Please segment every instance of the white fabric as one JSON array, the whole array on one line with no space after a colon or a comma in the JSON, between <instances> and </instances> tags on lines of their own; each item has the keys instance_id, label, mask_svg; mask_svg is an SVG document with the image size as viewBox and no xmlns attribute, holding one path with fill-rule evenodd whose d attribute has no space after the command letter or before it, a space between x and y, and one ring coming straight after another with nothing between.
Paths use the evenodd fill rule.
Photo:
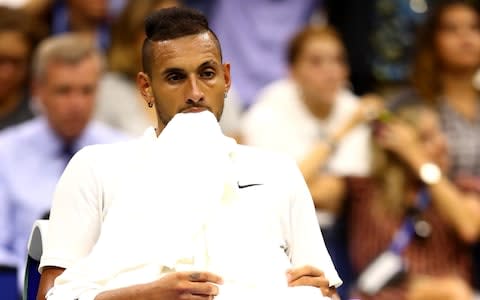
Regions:
<instances>
[{"instance_id":1,"label":"white fabric","mask_svg":"<svg viewBox=\"0 0 480 300\"><path fill-rule=\"evenodd\" d=\"M238 145L223 136L213 116L209 113L194 114L178 114L157 139L152 128L139 141L113 145L88 147L75 156L59 182L52 209L48 239L40 267L51 265L68 268L57 280L49 295L50 300L71 298L92 299L99 291L155 280L170 270L207 270L219 274L225 282L223 295L228 295L230 290L256 290L271 293L275 289L287 289L285 270L291 266L313 265L324 271L331 285L339 286L341 282L334 268L316 223L312 200L298 170L293 163L270 153L264 153ZM259 184L250 187L239 189L238 185ZM315 289L317 297L311 299L319 299L320 291Z\"/></svg>"},{"instance_id":2,"label":"white fabric","mask_svg":"<svg viewBox=\"0 0 480 300\"><path fill-rule=\"evenodd\" d=\"M261 91L256 102L245 115L242 121L241 134L246 144L286 153L299 162L311 151L317 142L343 125L351 116L358 106L358 99L350 92L346 90L341 91L335 100L333 110L326 119L320 120L310 113L300 98L296 84L291 79L283 79L272 83ZM335 152L329 159L326 166L326 171L341 176L350 175L363 176L369 173L370 163L369 140L369 129L365 126L358 126L342 139Z\"/></svg>"}]
</instances>

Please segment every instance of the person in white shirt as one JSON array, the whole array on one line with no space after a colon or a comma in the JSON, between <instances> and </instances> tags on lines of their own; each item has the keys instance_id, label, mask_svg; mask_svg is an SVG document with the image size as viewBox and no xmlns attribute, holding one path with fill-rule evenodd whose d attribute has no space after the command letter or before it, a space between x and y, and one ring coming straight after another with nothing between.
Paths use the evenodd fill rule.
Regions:
<instances>
[{"instance_id":1,"label":"person in white shirt","mask_svg":"<svg viewBox=\"0 0 480 300\"><path fill-rule=\"evenodd\" d=\"M290 72L289 78L278 80L266 86L259 94L255 103L244 116L241 127L242 141L246 144L286 153L297 161L312 194L318 212L329 212L334 214L338 212L344 192L343 176L360 176L368 174L370 165L369 144L370 132L368 126L362 124L368 117L372 117L381 107L381 101L373 96L361 101L347 88L348 69L345 50L340 38L333 28L326 26L309 25L295 35L291 40L287 55ZM319 223L327 225L331 223L331 219L325 214L319 214Z\"/></svg>"},{"instance_id":2,"label":"person in white shirt","mask_svg":"<svg viewBox=\"0 0 480 300\"><path fill-rule=\"evenodd\" d=\"M295 163L284 156L240 145L222 134L218 122L222 113L224 99L230 87L230 64L223 64L219 42L203 15L186 8L169 8L152 13L146 20L146 37L143 48L143 71L137 75L137 85L147 104L155 109L158 120L157 129L149 128L140 140L112 145L87 147L74 156L59 182L53 202L47 239L40 265L42 273L38 299L104 300L109 299L231 299L250 298L320 299L335 295L335 290L342 282L333 265L316 222L313 203L307 187Z\"/></svg>"}]
</instances>

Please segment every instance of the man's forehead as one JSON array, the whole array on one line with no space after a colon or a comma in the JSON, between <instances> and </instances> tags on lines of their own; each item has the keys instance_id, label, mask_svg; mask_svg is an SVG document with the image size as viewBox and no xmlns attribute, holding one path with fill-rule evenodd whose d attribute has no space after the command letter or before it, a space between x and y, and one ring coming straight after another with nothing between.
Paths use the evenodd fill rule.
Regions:
<instances>
[{"instance_id":1,"label":"man's forehead","mask_svg":"<svg viewBox=\"0 0 480 300\"><path fill-rule=\"evenodd\" d=\"M154 62L157 66L162 65L176 63L180 63L188 60L192 62L196 60L204 62L206 60L216 61L219 65L221 63L220 54L217 44L213 37L209 32L199 34L186 36L170 40L153 42L153 50Z\"/></svg>"}]
</instances>

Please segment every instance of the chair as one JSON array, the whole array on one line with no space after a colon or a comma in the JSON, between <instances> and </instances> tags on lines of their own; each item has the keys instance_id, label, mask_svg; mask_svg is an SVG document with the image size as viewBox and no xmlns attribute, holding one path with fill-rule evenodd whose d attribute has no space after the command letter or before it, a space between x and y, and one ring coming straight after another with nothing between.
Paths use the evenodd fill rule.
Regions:
<instances>
[{"instance_id":1,"label":"chair","mask_svg":"<svg viewBox=\"0 0 480 300\"><path fill-rule=\"evenodd\" d=\"M30 236L28 244L28 253L24 281L23 300L35 300L37 295L39 284L40 278L40 274L38 270L40 259L42 255L45 241L45 236L48 229L48 220L37 220L34 224Z\"/></svg>"},{"instance_id":2,"label":"chair","mask_svg":"<svg viewBox=\"0 0 480 300\"><path fill-rule=\"evenodd\" d=\"M0 291L1 299L6 300L18 300L20 294L18 288L17 273L17 269L14 267L0 266Z\"/></svg>"}]
</instances>

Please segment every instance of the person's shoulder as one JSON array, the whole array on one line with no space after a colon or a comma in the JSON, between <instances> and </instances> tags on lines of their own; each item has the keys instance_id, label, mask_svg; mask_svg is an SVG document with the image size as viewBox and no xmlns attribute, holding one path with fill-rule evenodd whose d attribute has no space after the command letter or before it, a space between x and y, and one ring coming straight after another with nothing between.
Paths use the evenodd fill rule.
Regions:
<instances>
[{"instance_id":1,"label":"person's shoulder","mask_svg":"<svg viewBox=\"0 0 480 300\"><path fill-rule=\"evenodd\" d=\"M10 126L0 131L0 148L4 150L8 149L11 147L21 146L19 145L30 142L34 139L38 138L41 130L41 120L37 118L20 123L20 124Z\"/></svg>"},{"instance_id":2,"label":"person's shoulder","mask_svg":"<svg viewBox=\"0 0 480 300\"><path fill-rule=\"evenodd\" d=\"M282 79L273 82L264 87L257 95L255 102L250 106L244 115L243 120L243 124L246 126L263 126L269 124L277 124L280 126L285 123L286 118L292 118L292 114L299 110L301 104L298 97L298 93L293 82L289 79Z\"/></svg>"},{"instance_id":3,"label":"person's shoulder","mask_svg":"<svg viewBox=\"0 0 480 300\"><path fill-rule=\"evenodd\" d=\"M256 100L253 105L253 107L257 105L263 105L270 104L278 106L279 102L292 100L295 96L297 90L294 82L290 79L284 78L272 82L268 84L259 91L257 95Z\"/></svg>"}]
</instances>

